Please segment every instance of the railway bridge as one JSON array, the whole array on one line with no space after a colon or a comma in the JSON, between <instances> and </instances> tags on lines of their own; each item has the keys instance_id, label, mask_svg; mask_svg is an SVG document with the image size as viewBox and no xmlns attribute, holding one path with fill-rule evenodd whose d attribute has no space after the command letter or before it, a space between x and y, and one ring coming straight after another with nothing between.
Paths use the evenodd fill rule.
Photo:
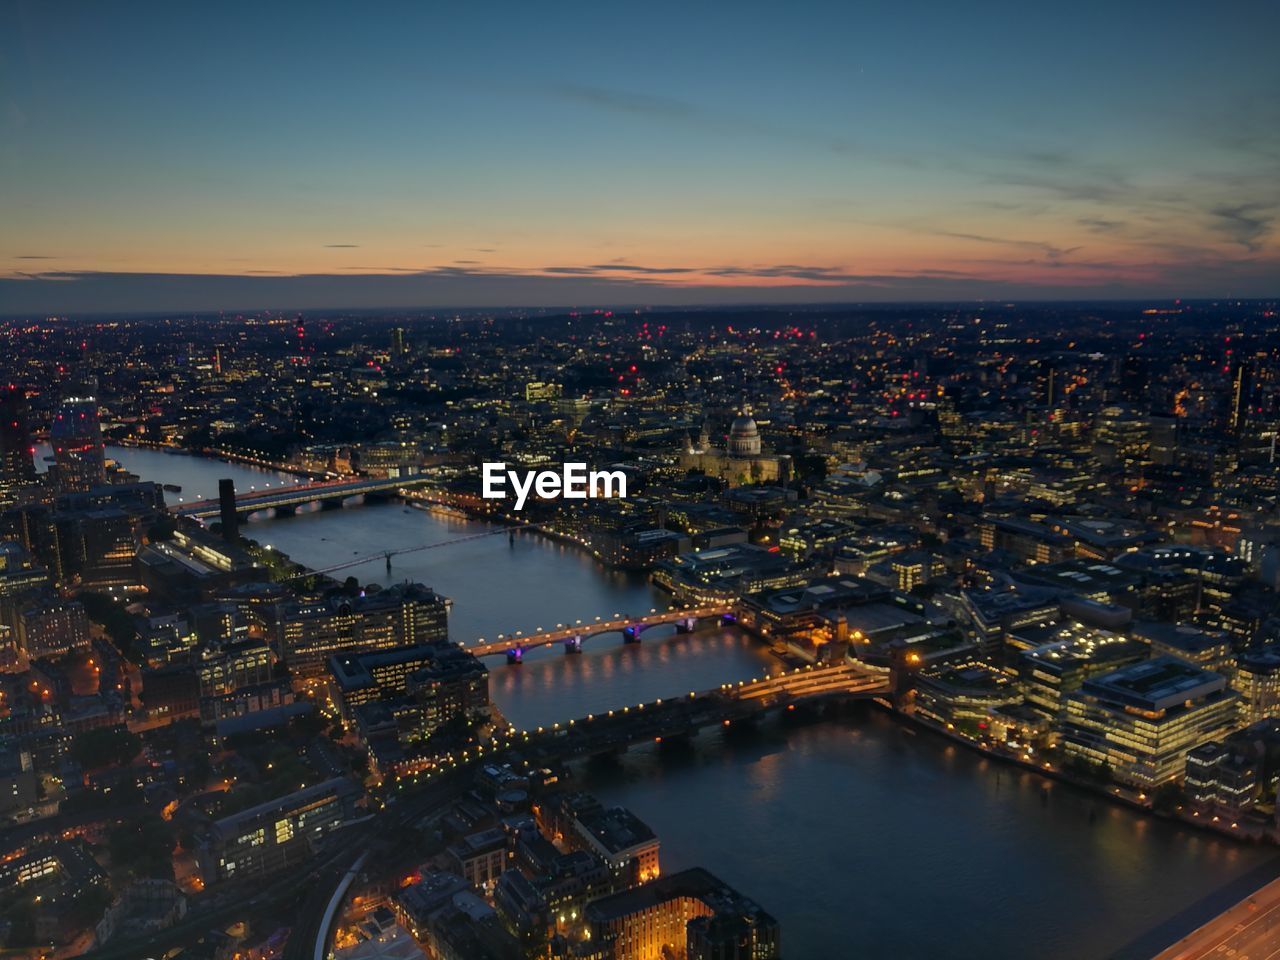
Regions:
<instances>
[{"instance_id":1,"label":"railway bridge","mask_svg":"<svg viewBox=\"0 0 1280 960\"><path fill-rule=\"evenodd\" d=\"M310 503L319 503L326 509L340 508L347 499L362 495L366 500L393 496L400 490L421 486L430 482L431 478L425 474L415 474L410 476L387 479L350 478L236 493L236 512L242 519L252 513L270 509L278 515L287 515ZM171 510L174 514L203 520L217 518L220 513L220 501L215 498L178 505Z\"/></svg>"}]
</instances>

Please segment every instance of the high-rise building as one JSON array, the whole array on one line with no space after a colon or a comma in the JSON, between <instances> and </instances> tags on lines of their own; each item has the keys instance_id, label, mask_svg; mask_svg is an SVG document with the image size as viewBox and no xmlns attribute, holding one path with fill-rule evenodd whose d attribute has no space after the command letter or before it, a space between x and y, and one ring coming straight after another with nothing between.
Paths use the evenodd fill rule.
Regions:
<instances>
[{"instance_id":1,"label":"high-rise building","mask_svg":"<svg viewBox=\"0 0 1280 960\"><path fill-rule=\"evenodd\" d=\"M62 492L86 491L105 482L105 456L97 400L91 395L67 397L55 416L50 433L54 453L57 485Z\"/></svg>"},{"instance_id":2,"label":"high-rise building","mask_svg":"<svg viewBox=\"0 0 1280 960\"><path fill-rule=\"evenodd\" d=\"M1249 418L1249 405L1252 394L1252 370L1250 365L1242 361L1234 365L1232 387L1232 403L1230 415L1230 427L1233 432L1238 432L1243 429Z\"/></svg>"},{"instance_id":3,"label":"high-rise building","mask_svg":"<svg viewBox=\"0 0 1280 960\"><path fill-rule=\"evenodd\" d=\"M27 405L24 391L13 383L0 389L0 503L12 503L20 487L35 482L34 446L29 430Z\"/></svg>"},{"instance_id":4,"label":"high-rise building","mask_svg":"<svg viewBox=\"0 0 1280 960\"><path fill-rule=\"evenodd\" d=\"M1230 685L1240 694L1240 722L1245 725L1253 724L1280 714L1280 654L1270 647L1241 653Z\"/></svg>"},{"instance_id":5,"label":"high-rise building","mask_svg":"<svg viewBox=\"0 0 1280 960\"><path fill-rule=\"evenodd\" d=\"M407 345L404 328L397 326L392 329L391 334L391 351L393 358L401 358L407 353Z\"/></svg>"},{"instance_id":6,"label":"high-rise building","mask_svg":"<svg viewBox=\"0 0 1280 960\"><path fill-rule=\"evenodd\" d=\"M218 481L220 513L221 534L224 540L233 543L238 541L238 526L239 520L236 507L236 494L233 478L223 478Z\"/></svg>"},{"instance_id":7,"label":"high-rise building","mask_svg":"<svg viewBox=\"0 0 1280 960\"><path fill-rule=\"evenodd\" d=\"M448 601L425 586L418 584L403 584L364 596L304 599L285 604L275 614L276 649L295 675L314 678L323 677L327 660L331 655L389 649L394 647L448 640Z\"/></svg>"}]
</instances>

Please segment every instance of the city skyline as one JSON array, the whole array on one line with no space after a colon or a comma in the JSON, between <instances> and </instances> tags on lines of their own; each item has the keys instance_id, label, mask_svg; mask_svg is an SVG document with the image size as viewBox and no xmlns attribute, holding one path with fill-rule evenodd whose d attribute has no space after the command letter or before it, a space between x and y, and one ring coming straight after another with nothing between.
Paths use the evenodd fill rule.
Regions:
<instances>
[{"instance_id":1,"label":"city skyline","mask_svg":"<svg viewBox=\"0 0 1280 960\"><path fill-rule=\"evenodd\" d=\"M841 958L1184 960L1280 958L1280 61L1280 5L906 0L613 4L83 3L0 0L0 955L18 960L826 960Z\"/></svg>"},{"instance_id":2,"label":"city skyline","mask_svg":"<svg viewBox=\"0 0 1280 960\"><path fill-rule=\"evenodd\" d=\"M742 7L734 18L668 8L637 16L576 6L550 13L503 5L499 28L488 14L391 8L379 18L292 6L228 16L144 5L61 17L51 7L11 4L3 44L2 197L7 221L0 252L0 313L343 307L474 307L1274 296L1280 261L1274 223L1280 204L1280 69L1266 47L1280 16L1271 5L1244 3L1232 20L1186 2L1148 11L1086 4L1069 17L1017 8L814 4L786 14Z\"/></svg>"}]
</instances>

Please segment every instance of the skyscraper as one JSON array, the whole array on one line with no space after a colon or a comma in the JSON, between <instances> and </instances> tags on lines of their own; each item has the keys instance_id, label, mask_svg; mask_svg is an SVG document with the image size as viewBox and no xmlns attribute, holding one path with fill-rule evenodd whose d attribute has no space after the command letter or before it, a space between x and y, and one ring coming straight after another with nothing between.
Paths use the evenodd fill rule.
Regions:
<instances>
[{"instance_id":1,"label":"skyscraper","mask_svg":"<svg viewBox=\"0 0 1280 960\"><path fill-rule=\"evenodd\" d=\"M86 491L105 482L105 456L96 396L88 395L67 397L55 416L50 433L55 459L57 485L62 492Z\"/></svg>"},{"instance_id":2,"label":"skyscraper","mask_svg":"<svg viewBox=\"0 0 1280 960\"><path fill-rule=\"evenodd\" d=\"M1250 365L1244 362L1240 362L1235 365L1233 372L1232 395L1232 403L1230 417L1230 427L1233 432L1240 432L1248 421L1249 413L1249 405L1252 393L1252 371Z\"/></svg>"},{"instance_id":3,"label":"skyscraper","mask_svg":"<svg viewBox=\"0 0 1280 960\"><path fill-rule=\"evenodd\" d=\"M398 359L404 356L407 351L407 347L404 328L397 326L392 329L391 336L391 351L393 358Z\"/></svg>"},{"instance_id":4,"label":"skyscraper","mask_svg":"<svg viewBox=\"0 0 1280 960\"><path fill-rule=\"evenodd\" d=\"M15 384L9 384L0 390L0 503L13 502L17 489L36 480L33 445L29 430L26 399L23 390Z\"/></svg>"},{"instance_id":5,"label":"skyscraper","mask_svg":"<svg viewBox=\"0 0 1280 960\"><path fill-rule=\"evenodd\" d=\"M239 541L238 530L239 519L236 508L236 494L233 478L221 478L218 483L219 495L221 534L226 541L233 543Z\"/></svg>"}]
</instances>

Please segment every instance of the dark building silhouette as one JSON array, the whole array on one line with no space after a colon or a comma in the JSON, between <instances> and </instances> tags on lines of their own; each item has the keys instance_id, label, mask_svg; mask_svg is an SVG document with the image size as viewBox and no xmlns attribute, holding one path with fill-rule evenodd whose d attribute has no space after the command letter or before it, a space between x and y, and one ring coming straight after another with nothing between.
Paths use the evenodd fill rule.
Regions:
<instances>
[{"instance_id":1,"label":"dark building silhouette","mask_svg":"<svg viewBox=\"0 0 1280 960\"><path fill-rule=\"evenodd\" d=\"M29 430L27 405L24 391L13 383L0 390L0 502L11 502L13 490L36 480L33 445Z\"/></svg>"},{"instance_id":2,"label":"dark building silhouette","mask_svg":"<svg viewBox=\"0 0 1280 960\"><path fill-rule=\"evenodd\" d=\"M230 478L219 479L219 493L221 532L222 537L229 542L235 542L239 539L238 534L238 517L236 509L236 497L234 480Z\"/></svg>"}]
</instances>

